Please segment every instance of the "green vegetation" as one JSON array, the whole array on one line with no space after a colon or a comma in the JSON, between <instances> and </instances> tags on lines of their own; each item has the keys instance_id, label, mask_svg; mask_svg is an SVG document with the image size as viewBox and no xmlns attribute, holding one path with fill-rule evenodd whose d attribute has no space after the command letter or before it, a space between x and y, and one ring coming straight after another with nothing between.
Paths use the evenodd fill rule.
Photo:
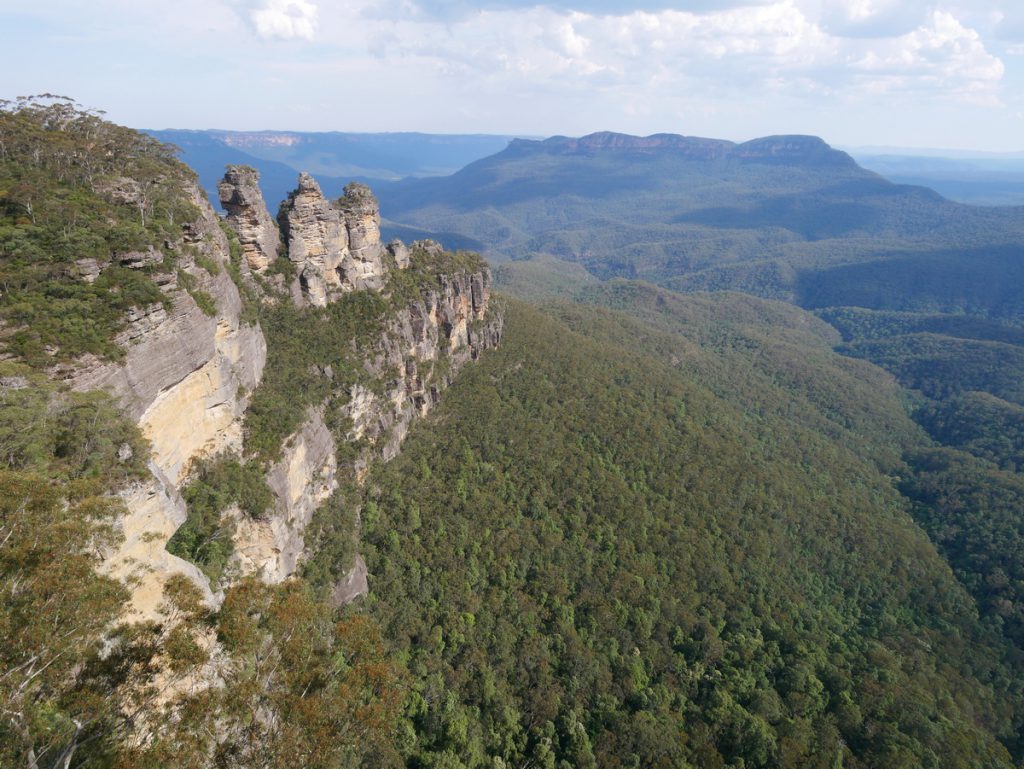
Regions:
<instances>
[{"instance_id":1,"label":"green vegetation","mask_svg":"<svg viewBox=\"0 0 1024 769\"><path fill-rule=\"evenodd\" d=\"M147 472L148 445L136 426L122 416L109 396L101 392L72 393L22 364L0 363L0 467L47 477L62 483L88 483L93 489L108 490L129 479L141 477Z\"/></svg>"},{"instance_id":2,"label":"green vegetation","mask_svg":"<svg viewBox=\"0 0 1024 769\"><path fill-rule=\"evenodd\" d=\"M197 213L184 188L192 173L175 159L171 148L133 130L117 126L59 96L0 103L0 319L6 324L1 344L24 361L39 367L87 353L116 358L123 354L113 341L129 309L168 301L150 275L158 266L129 269L118 263L125 254L163 248L180 237L180 225L195 218ZM92 283L78 277L102 269Z\"/></svg>"},{"instance_id":3,"label":"green vegetation","mask_svg":"<svg viewBox=\"0 0 1024 769\"><path fill-rule=\"evenodd\" d=\"M386 303L380 296L367 292L354 292L323 308L296 309L290 302L282 302L261 311L260 324L267 339L268 357L262 381L255 392L245 418L245 449L266 461L279 457L284 440L301 426L308 408L319 405L358 380L358 371L366 345L374 342L386 319Z\"/></svg>"},{"instance_id":4,"label":"green vegetation","mask_svg":"<svg viewBox=\"0 0 1024 769\"><path fill-rule=\"evenodd\" d=\"M914 515L940 548L961 581L977 599L986 619L1012 640L1016 651L1024 647L1024 566L1019 557L1024 545L1024 530L1021 526L1021 512L1024 508L1024 479L1018 474L998 470L987 463L951 449L933 449L913 453L908 458L915 471L902 485L903 492L914 501ZM1019 691L1020 682L1012 684Z\"/></svg>"},{"instance_id":5,"label":"green vegetation","mask_svg":"<svg viewBox=\"0 0 1024 769\"><path fill-rule=\"evenodd\" d=\"M246 450L265 460L277 459L286 438L301 426L308 409L326 403L329 423L348 396L348 387L359 381L372 381L362 367L396 312L423 298L426 293L438 289L438 276L480 270L485 265L479 255L471 252L442 252L432 253L419 249L414 252L410 267L404 270L393 270L382 293L352 292L322 308L297 309L289 302L280 302L273 306L261 308L260 321L268 346L268 358L263 378L246 413L245 432Z\"/></svg>"},{"instance_id":6,"label":"green vegetation","mask_svg":"<svg viewBox=\"0 0 1024 769\"><path fill-rule=\"evenodd\" d=\"M583 287L600 282L580 265L549 255L536 255L529 259L499 264L494 270L495 283L501 290L519 298L533 302L543 301L551 298L570 299Z\"/></svg>"},{"instance_id":7,"label":"green vegetation","mask_svg":"<svg viewBox=\"0 0 1024 769\"><path fill-rule=\"evenodd\" d=\"M262 519L268 514L273 503L273 495L265 480L263 468L254 463L243 464L234 456L224 454L200 461L190 473L190 480L181 491L188 508L188 517L168 543L167 550L171 553L199 565L214 584L218 584L233 550L231 535L234 529L224 515L233 505L253 519Z\"/></svg>"},{"instance_id":8,"label":"green vegetation","mask_svg":"<svg viewBox=\"0 0 1024 769\"><path fill-rule=\"evenodd\" d=\"M876 411L842 389L867 369L829 353L827 327L801 329L799 312L731 297L686 299L625 283L605 298L647 316L643 322L602 310L564 304L551 317L512 303L502 347L462 373L430 423L413 430L400 458L373 471L364 515L365 553L373 580L367 606L411 674L414 693L407 709L406 761L412 766L834 766L1013 766L994 734L1012 742L1018 694L1004 661L1002 637L978 624L973 602L908 515L883 465L899 459L900 438L884 432L891 418L904 436L915 435L891 386L860 391L883 406ZM780 344L768 345L754 318L789 318ZM684 311L706 320L698 342L667 330L690 325ZM730 324L718 321L744 305L748 315ZM811 360L792 358L798 337ZM875 444L891 441L888 453L876 457ZM870 428L869 446L857 439Z\"/></svg>"},{"instance_id":9,"label":"green vegetation","mask_svg":"<svg viewBox=\"0 0 1024 769\"><path fill-rule=\"evenodd\" d=\"M312 769L333 769L339 766L383 766L392 764L394 723L401 708L403 689L400 672L384 657L377 627L359 615L336 616L299 581L272 586L245 579L227 590L222 608L213 616L195 609L194 598L181 646L189 646L191 630L198 627L215 631L226 653L218 665L220 685L176 697L150 713L162 726L145 740L126 740L115 748L116 765L132 769L148 767L257 766L278 769L294 767L297 759ZM206 659L193 657L191 669Z\"/></svg>"},{"instance_id":10,"label":"green vegetation","mask_svg":"<svg viewBox=\"0 0 1024 769\"><path fill-rule=\"evenodd\" d=\"M93 681L83 667L84 661L99 658L106 632L119 615L128 595L124 585L97 572L105 552L120 540L113 523L124 506L111 492L126 482L145 475L148 446L134 424L119 414L110 397L100 393L71 393L25 366L0 363L0 638L0 650L0 766L64 766L89 730L116 717L109 681Z\"/></svg>"}]
</instances>

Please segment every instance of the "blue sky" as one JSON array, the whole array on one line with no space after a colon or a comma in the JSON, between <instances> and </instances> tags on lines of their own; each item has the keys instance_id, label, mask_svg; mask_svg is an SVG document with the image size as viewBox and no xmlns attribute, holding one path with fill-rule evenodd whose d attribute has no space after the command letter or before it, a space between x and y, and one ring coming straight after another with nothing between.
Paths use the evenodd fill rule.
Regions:
<instances>
[{"instance_id":1,"label":"blue sky","mask_svg":"<svg viewBox=\"0 0 1024 769\"><path fill-rule=\"evenodd\" d=\"M72 97L122 123L138 127L265 129L579 135L602 129L641 134L668 132L741 140L776 133L817 133L833 144L960 148L991 151L1024 151L1024 2L1020 0L697 0L634 2L553 0L539 4L509 0L351 0L177 0L168 3L143 0L39 0L35 2L0 0L0 97L48 91Z\"/></svg>"}]
</instances>

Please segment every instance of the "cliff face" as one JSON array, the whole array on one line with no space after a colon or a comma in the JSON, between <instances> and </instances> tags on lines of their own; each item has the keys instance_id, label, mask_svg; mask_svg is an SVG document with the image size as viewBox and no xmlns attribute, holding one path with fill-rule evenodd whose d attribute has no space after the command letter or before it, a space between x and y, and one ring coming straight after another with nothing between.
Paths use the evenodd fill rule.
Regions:
<instances>
[{"instance_id":1,"label":"cliff face","mask_svg":"<svg viewBox=\"0 0 1024 769\"><path fill-rule=\"evenodd\" d=\"M152 443L151 477L122 491L129 513L121 523L125 542L106 560L109 572L130 581L133 591L132 616L156 620L162 616L163 586L173 575L185 575L198 585L210 604L218 602L216 589L196 566L167 552L166 544L189 515L180 492L196 459L227 453L246 461L243 430L245 409L262 376L268 349L259 325L243 322L243 300L230 274L230 247L217 217L194 185L187 192L199 215L183 226L181 238L165 246L171 257L120 259L122 265L151 268L168 301L133 310L118 341L126 353L118 363L90 357L55 372L77 390L104 389L114 394ZM256 520L235 508L228 511L234 546L227 579L250 574L277 583L296 573L307 554L306 530L317 510L336 490L343 472L360 480L372 460L394 458L415 417L427 413L461 366L499 342L502 317L488 310L491 276L485 268L466 266L434 275L421 269L402 301L389 296L391 310L378 336L367 347L358 384L344 384L328 401L310 409L303 425L285 440L280 458L266 469L266 481L274 500L271 511ZM390 273L443 254L436 243L381 245L377 202L368 188L352 183L337 204L325 200L315 180L304 174L281 211L284 251L297 272L290 292L297 305L323 306L353 291L384 291ZM260 194L256 172L231 166L219 188L243 253L234 275L265 274L279 257L282 240ZM342 603L366 592L367 571L359 558L349 575L336 586L335 599ZM357 446L340 468L338 448L344 442ZM78 279L94 281L105 265L84 269ZM265 281L259 295L272 302L273 281Z\"/></svg>"},{"instance_id":2,"label":"cliff face","mask_svg":"<svg viewBox=\"0 0 1024 769\"><path fill-rule=\"evenodd\" d=\"M151 479L122 492L130 514L121 522L126 542L107 560L110 573L134 579L133 612L137 617L154 618L159 614L163 583L174 574L186 574L212 597L208 584L195 566L166 552L166 543L188 515L178 489L191 461L198 456L241 448L241 418L252 392L260 380L266 358L266 344L259 326L242 323L240 293L227 273L230 250L211 207L196 187L187 191L200 216L183 226L180 240L166 245L177 271L156 276L170 304L170 310L159 304L131 312L128 325L117 340L125 350L124 359L117 363L91 358L58 373L76 390L104 389L116 396L125 412L136 420L152 444ZM214 314L205 313L192 294L213 300ZM185 290L181 283L187 282L192 292Z\"/></svg>"},{"instance_id":3,"label":"cliff face","mask_svg":"<svg viewBox=\"0 0 1024 769\"><path fill-rule=\"evenodd\" d=\"M269 582L281 582L296 572L306 553L305 532L319 506L325 502L338 485L339 474L346 470L360 482L372 460L387 461L396 456L415 418L427 414L461 367L500 342L503 316L489 310L491 278L488 270L437 275L433 284L393 316L362 363L366 378L374 387L358 382L335 397L336 422L351 425L343 434L332 433L324 423L326 403L311 411L304 425L285 440L283 457L271 467L267 479L276 499L273 512L265 520L253 521L235 513L234 566L241 574L256 574ZM335 600L344 603L367 592L365 567L359 558L348 576L335 588ZM339 442L358 446L355 456L340 468L336 458ZM428 243L416 243L412 252L423 255L439 246ZM416 258L406 256L406 265Z\"/></svg>"},{"instance_id":4,"label":"cliff face","mask_svg":"<svg viewBox=\"0 0 1024 769\"><path fill-rule=\"evenodd\" d=\"M267 475L267 482L275 497L274 510L263 520L254 520L234 510L232 514L235 524L233 537L235 553L233 566L242 574L253 574L270 583L278 583L295 573L305 551L304 532L317 508L326 501L337 486L337 444L324 422L322 408L312 412L303 427L289 438L284 456L271 467Z\"/></svg>"}]
</instances>

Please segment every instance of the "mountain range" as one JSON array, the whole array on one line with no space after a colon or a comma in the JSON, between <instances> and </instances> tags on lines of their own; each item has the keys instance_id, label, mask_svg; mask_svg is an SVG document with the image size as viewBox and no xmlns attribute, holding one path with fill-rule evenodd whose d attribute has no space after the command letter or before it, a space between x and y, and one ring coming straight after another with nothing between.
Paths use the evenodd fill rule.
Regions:
<instances>
[{"instance_id":1,"label":"mountain range","mask_svg":"<svg viewBox=\"0 0 1024 769\"><path fill-rule=\"evenodd\" d=\"M166 145L62 101L13 103L0 111L0 588L0 764L43 766L438 767L1016 767L1024 756L1024 464L1024 307L1020 304L1023 210L958 205L925 188L892 184L814 136L769 137L742 143L664 135L515 140L448 176L332 188L309 173L293 174L280 207L247 161L221 170L213 189L226 214L217 216L202 184ZM190 152L242 161L259 153L296 163L294 145L261 136L223 141L200 135ZM494 257L494 276L480 255L424 238L444 231ZM359 168L382 166L368 153Z\"/></svg>"}]
</instances>

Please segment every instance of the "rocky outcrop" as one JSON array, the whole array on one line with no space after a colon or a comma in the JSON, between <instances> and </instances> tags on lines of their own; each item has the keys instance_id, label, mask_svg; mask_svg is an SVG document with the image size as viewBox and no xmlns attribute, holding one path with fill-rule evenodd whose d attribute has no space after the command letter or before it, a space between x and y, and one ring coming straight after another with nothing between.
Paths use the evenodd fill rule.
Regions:
<instances>
[{"instance_id":1,"label":"rocky outcrop","mask_svg":"<svg viewBox=\"0 0 1024 769\"><path fill-rule=\"evenodd\" d=\"M463 365L499 343L503 317L490 307L491 275L485 270L438 275L434 286L396 314L364 362L365 382L351 385L336 420L351 425L347 433L336 438L361 447L345 469L337 466L335 442L325 425L323 410L314 411L302 428L286 440L284 457L272 467L267 480L277 499L274 513L264 521L253 521L236 514L235 545L237 567L245 574L257 574L267 581L280 582L295 573L305 553L305 531L317 507L333 493L343 469L360 483L371 461L395 458L414 420L430 411ZM343 604L367 592L366 566L358 559L349 574L334 587L334 601ZM437 244L415 243L412 259L418 250L426 252Z\"/></svg>"},{"instance_id":2,"label":"rocky outcrop","mask_svg":"<svg viewBox=\"0 0 1024 769\"><path fill-rule=\"evenodd\" d=\"M152 480L124 492L129 513L121 524L126 536L125 545L109 557L108 568L114 574L134 577L133 613L150 618L158 615L162 584L173 574L187 574L211 597L208 583L195 567L167 553L164 546L187 515L177 489L194 457L241 446L241 418L250 395L260 379L266 358L266 345L260 327L241 323L241 298L227 271L229 245L205 196L195 186L188 191L199 214L197 220L184 224L180 241L165 244L178 270L188 276L191 287L208 295L216 306L215 315L207 315L188 292L179 287L176 274L157 276L168 302L134 310L118 340L126 352L122 361L114 362L92 358L77 362L75 366L53 372L78 390L103 389L113 394L152 442ZM204 265L215 265L215 275L195 263L198 255ZM147 574L134 573L144 565Z\"/></svg>"},{"instance_id":3,"label":"rocky outcrop","mask_svg":"<svg viewBox=\"0 0 1024 769\"><path fill-rule=\"evenodd\" d=\"M437 276L437 287L424 292L420 298L398 313L377 347L377 354L365 362L366 371L374 378L385 383L382 396L361 385L353 387L343 414L351 420L352 428L347 438L352 441L366 440L374 454L386 461L396 456L414 418L426 414L439 400L441 391L446 388L463 365L499 343L503 319L500 313L489 311L491 280L489 271Z\"/></svg>"},{"instance_id":4,"label":"rocky outcrop","mask_svg":"<svg viewBox=\"0 0 1024 769\"><path fill-rule=\"evenodd\" d=\"M259 185L259 172L252 167L232 165L228 167L223 179L218 185L219 200L227 213L226 220L237 234L247 266L255 273L263 274L277 256L281 243L279 227L267 210Z\"/></svg>"},{"instance_id":5,"label":"rocky outcrop","mask_svg":"<svg viewBox=\"0 0 1024 769\"><path fill-rule=\"evenodd\" d=\"M396 266L400 269L404 269L408 267L410 263L410 252L407 246L401 240L395 239L387 244L386 249L388 253L395 262Z\"/></svg>"},{"instance_id":6,"label":"rocky outcrop","mask_svg":"<svg viewBox=\"0 0 1024 769\"><path fill-rule=\"evenodd\" d=\"M166 543L187 518L186 506L176 489L154 463L151 469L152 476L147 481L133 484L120 493L129 513L119 522L124 538L117 550L109 555L105 562L107 574L126 582L131 591L130 607L125 620L160 620L164 583L174 575L184 575L198 586L209 604L213 604L215 600L207 579L195 565L173 555L166 550Z\"/></svg>"},{"instance_id":7,"label":"rocky outcrop","mask_svg":"<svg viewBox=\"0 0 1024 769\"><path fill-rule=\"evenodd\" d=\"M345 187L344 194L338 202L349 240L349 258L343 265L345 278L354 289L380 290L384 285L385 269L382 259L384 250L380 238L380 215L378 201L367 186L353 181Z\"/></svg>"},{"instance_id":8,"label":"rocky outcrop","mask_svg":"<svg viewBox=\"0 0 1024 769\"><path fill-rule=\"evenodd\" d=\"M288 257L295 267L298 276L293 291L296 301L322 307L342 293L357 290L379 290L383 287L386 275L379 230L380 218L377 201L365 185L353 183L345 187L345 194L335 206L324 197L318 184L309 174L302 173L296 190L291 193L281 208L279 221L287 246Z\"/></svg>"},{"instance_id":9,"label":"rocky outcrop","mask_svg":"<svg viewBox=\"0 0 1024 769\"><path fill-rule=\"evenodd\" d=\"M369 593L367 566L362 556L357 554L355 558L353 566L343 579L334 586L331 593L331 601L334 606L343 606Z\"/></svg>"},{"instance_id":10,"label":"rocky outcrop","mask_svg":"<svg viewBox=\"0 0 1024 769\"><path fill-rule=\"evenodd\" d=\"M234 566L243 574L253 574L270 583L279 583L294 574L304 553L304 532L315 511L337 487L337 465L335 440L324 423L322 411L313 411L301 429L287 440L284 455L268 472L267 481L276 498L275 510L263 520L255 520L235 511Z\"/></svg>"}]
</instances>

